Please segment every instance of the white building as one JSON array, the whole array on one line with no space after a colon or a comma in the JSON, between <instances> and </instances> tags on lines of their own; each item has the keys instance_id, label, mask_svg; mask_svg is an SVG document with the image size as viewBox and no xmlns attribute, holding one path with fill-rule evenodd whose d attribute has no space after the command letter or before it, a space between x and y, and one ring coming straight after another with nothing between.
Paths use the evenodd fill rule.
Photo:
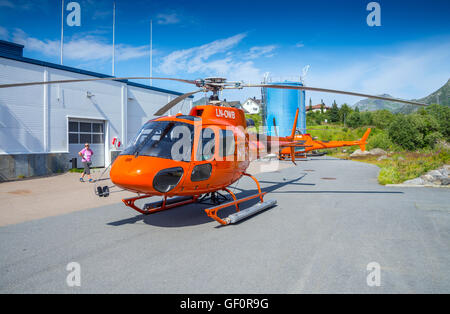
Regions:
<instances>
[{"instance_id":1,"label":"white building","mask_svg":"<svg viewBox=\"0 0 450 314\"><path fill-rule=\"evenodd\" d=\"M253 98L248 98L242 105L243 108L247 113L252 114L259 114L261 110L261 100L257 99L255 97Z\"/></svg>"},{"instance_id":2,"label":"white building","mask_svg":"<svg viewBox=\"0 0 450 314\"><path fill-rule=\"evenodd\" d=\"M310 107L306 107L306 111L309 112L322 112L323 109L323 113L326 113L331 108L323 104L318 104Z\"/></svg>"},{"instance_id":3,"label":"white building","mask_svg":"<svg viewBox=\"0 0 450 314\"><path fill-rule=\"evenodd\" d=\"M85 142L89 142L94 152L93 167L107 167L117 153L111 142L115 138L121 142L121 148L125 147L145 122L153 118L153 113L181 93L148 86L127 81L98 81L88 82L30 86L0 89L0 181L18 178L66 171L70 166L70 159L77 156L77 152L83 148ZM40 81L99 78L109 76L23 57L23 46L0 40L0 84ZM176 114L182 109L186 114L192 106L192 97L172 109L168 114ZM81 159L77 165L81 167Z\"/></svg>"}]
</instances>

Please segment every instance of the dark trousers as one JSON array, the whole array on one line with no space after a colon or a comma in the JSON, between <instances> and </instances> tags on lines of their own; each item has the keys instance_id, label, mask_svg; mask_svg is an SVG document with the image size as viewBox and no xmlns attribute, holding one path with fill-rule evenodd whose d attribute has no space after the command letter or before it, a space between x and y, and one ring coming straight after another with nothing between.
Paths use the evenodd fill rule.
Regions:
<instances>
[{"instance_id":1,"label":"dark trousers","mask_svg":"<svg viewBox=\"0 0 450 314\"><path fill-rule=\"evenodd\" d=\"M90 175L90 167L92 163L90 162L82 162L84 167L84 171L83 173L87 175Z\"/></svg>"}]
</instances>

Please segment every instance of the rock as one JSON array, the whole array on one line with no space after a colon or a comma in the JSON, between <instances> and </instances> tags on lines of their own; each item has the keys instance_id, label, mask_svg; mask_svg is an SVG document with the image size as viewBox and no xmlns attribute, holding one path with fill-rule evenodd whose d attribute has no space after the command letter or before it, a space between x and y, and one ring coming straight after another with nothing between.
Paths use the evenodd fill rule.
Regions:
<instances>
[{"instance_id":1,"label":"rock","mask_svg":"<svg viewBox=\"0 0 450 314\"><path fill-rule=\"evenodd\" d=\"M436 178L440 177L443 175L439 172L441 171L436 170L432 170L428 172L427 173L427 174Z\"/></svg>"},{"instance_id":2,"label":"rock","mask_svg":"<svg viewBox=\"0 0 450 314\"><path fill-rule=\"evenodd\" d=\"M445 179L449 177L447 175L443 175L440 171L436 170L431 170L425 175L431 176L433 179L429 181L443 181L441 180Z\"/></svg>"},{"instance_id":3,"label":"rock","mask_svg":"<svg viewBox=\"0 0 450 314\"><path fill-rule=\"evenodd\" d=\"M436 170L440 172L442 176L447 177L449 176L449 171L445 168L444 167L439 169L438 170Z\"/></svg>"},{"instance_id":4,"label":"rock","mask_svg":"<svg viewBox=\"0 0 450 314\"><path fill-rule=\"evenodd\" d=\"M376 160L378 161L382 161L383 160L390 159L385 155L381 156Z\"/></svg>"},{"instance_id":5,"label":"rock","mask_svg":"<svg viewBox=\"0 0 450 314\"><path fill-rule=\"evenodd\" d=\"M422 179L420 178L416 178L414 179L405 181L403 184L410 185L424 185L425 183L426 182Z\"/></svg>"},{"instance_id":6,"label":"rock","mask_svg":"<svg viewBox=\"0 0 450 314\"><path fill-rule=\"evenodd\" d=\"M419 178L414 179L410 180L404 182L404 184L411 185L441 185L445 186L450 185L449 169L449 165L445 165L445 166L436 170L431 170L426 173Z\"/></svg>"},{"instance_id":7,"label":"rock","mask_svg":"<svg viewBox=\"0 0 450 314\"><path fill-rule=\"evenodd\" d=\"M363 157L371 155L372 154L368 151L361 151L361 149L357 149L357 150L353 152L350 156L351 158L358 157Z\"/></svg>"},{"instance_id":8,"label":"rock","mask_svg":"<svg viewBox=\"0 0 450 314\"><path fill-rule=\"evenodd\" d=\"M428 174L424 174L426 175L421 175L423 176L419 177L425 181L431 182L435 180L434 177Z\"/></svg>"},{"instance_id":9,"label":"rock","mask_svg":"<svg viewBox=\"0 0 450 314\"><path fill-rule=\"evenodd\" d=\"M370 150L370 154L374 156L382 156L387 155L387 152L382 149L378 148L373 148L375 149Z\"/></svg>"}]
</instances>

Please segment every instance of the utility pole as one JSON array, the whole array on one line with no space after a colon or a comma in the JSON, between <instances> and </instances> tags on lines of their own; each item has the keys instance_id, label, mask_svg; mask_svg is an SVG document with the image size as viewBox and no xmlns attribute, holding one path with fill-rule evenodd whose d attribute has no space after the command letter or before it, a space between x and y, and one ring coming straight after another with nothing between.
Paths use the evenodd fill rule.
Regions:
<instances>
[{"instance_id":1,"label":"utility pole","mask_svg":"<svg viewBox=\"0 0 450 314\"><path fill-rule=\"evenodd\" d=\"M116 7L116 3L114 0L113 5L113 36L112 53L112 76L115 76L115 15Z\"/></svg>"},{"instance_id":2,"label":"utility pole","mask_svg":"<svg viewBox=\"0 0 450 314\"><path fill-rule=\"evenodd\" d=\"M64 33L63 35L64 29L64 0L62 0L61 3L61 35L60 52L60 64L63 65L63 47Z\"/></svg>"},{"instance_id":3,"label":"utility pole","mask_svg":"<svg viewBox=\"0 0 450 314\"><path fill-rule=\"evenodd\" d=\"M152 51L153 47L152 42L153 42L152 33L152 20L150 20L150 77L154 76L153 75L153 69L152 65L153 61L152 62L153 57L153 53ZM150 86L153 86L152 81L152 79L150 79Z\"/></svg>"}]
</instances>

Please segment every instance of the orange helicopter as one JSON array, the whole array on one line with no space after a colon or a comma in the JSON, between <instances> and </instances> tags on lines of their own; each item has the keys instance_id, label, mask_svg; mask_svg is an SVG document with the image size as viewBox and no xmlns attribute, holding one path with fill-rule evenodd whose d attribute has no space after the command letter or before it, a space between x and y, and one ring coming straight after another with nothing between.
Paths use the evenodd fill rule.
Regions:
<instances>
[{"instance_id":1,"label":"orange helicopter","mask_svg":"<svg viewBox=\"0 0 450 314\"><path fill-rule=\"evenodd\" d=\"M368 128L360 140L350 141L322 141L314 139L311 135L307 133L305 134L297 133L293 139L300 144L304 144L304 147L295 150L295 158L305 158L306 153L310 151L342 147L355 146L360 146L361 151L365 151L368 138L372 128ZM291 158L291 153L289 149L284 148L279 151L279 157L282 161L287 158Z\"/></svg>"},{"instance_id":2,"label":"orange helicopter","mask_svg":"<svg viewBox=\"0 0 450 314\"><path fill-rule=\"evenodd\" d=\"M129 146L116 158L111 167L110 174L111 180L116 186L138 194L132 198L122 199L125 205L141 213L146 215L209 199L214 206L205 210L207 215L223 225L234 223L275 205L275 200L264 201L265 192L262 192L258 180L246 172L252 160L262 157L266 154L281 149L290 152L291 160L295 165L295 148L308 148L308 142L295 136L299 110L297 110L291 134L285 137L273 136L265 136L266 142L262 144L264 136L252 136L246 131L247 123L243 110L222 106L217 92L228 89L240 89L248 87L267 88L295 89L342 94L394 101L417 105L426 105L421 103L365 94L303 86L260 84L245 84L241 82L228 82L223 78L210 78L195 80L188 80L172 78L144 77L128 77L124 78L108 77L103 78L3 84L0 88L106 80L156 79L177 81L195 85L201 89L179 96L157 111L154 116L161 116L177 104L193 94L201 92L212 92L208 105L193 107L188 115L182 115L158 117L145 123ZM228 187L245 175L254 180L258 190L254 195L239 199ZM139 208L134 202L154 196L162 196L162 201L146 204ZM218 217L218 210L232 206L236 207L236 212L225 218ZM109 196L109 186L96 186L96 194L101 197ZM253 199L260 199L257 204L241 211L240 204ZM223 191L230 193L232 200L226 203L227 198L219 193ZM364 139L359 145L366 144Z\"/></svg>"}]
</instances>

